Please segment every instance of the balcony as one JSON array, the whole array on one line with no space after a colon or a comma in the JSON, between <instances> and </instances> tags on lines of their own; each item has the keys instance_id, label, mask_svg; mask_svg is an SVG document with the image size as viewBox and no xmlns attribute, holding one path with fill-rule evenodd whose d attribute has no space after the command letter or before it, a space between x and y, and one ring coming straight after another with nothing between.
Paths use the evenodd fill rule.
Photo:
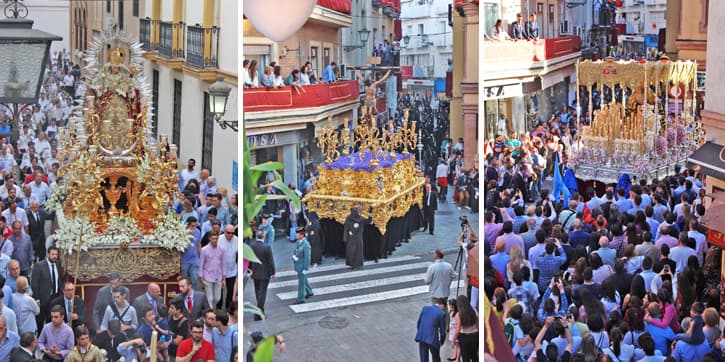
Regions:
<instances>
[{"instance_id":1,"label":"balcony","mask_svg":"<svg viewBox=\"0 0 725 362\"><path fill-rule=\"evenodd\" d=\"M185 57L184 50L185 24L182 22L176 23L161 21L159 27L159 36L158 51L161 56L168 59L181 58Z\"/></svg>"},{"instance_id":2,"label":"balcony","mask_svg":"<svg viewBox=\"0 0 725 362\"><path fill-rule=\"evenodd\" d=\"M215 26L210 28L206 28L199 26L187 26L187 43L186 65L196 69L218 68L219 32L220 28Z\"/></svg>"},{"instance_id":3,"label":"balcony","mask_svg":"<svg viewBox=\"0 0 725 362\"><path fill-rule=\"evenodd\" d=\"M293 87L271 88L264 87L254 88L243 88L243 109L245 113L250 112L300 110L305 109L316 111L315 108L330 107L352 103L357 103L359 99L359 83L356 79L352 81L341 81L335 83L303 86L304 92L299 95Z\"/></svg>"},{"instance_id":4,"label":"balcony","mask_svg":"<svg viewBox=\"0 0 725 362\"><path fill-rule=\"evenodd\" d=\"M581 48L581 41L579 36L566 36L557 38L541 39L533 41L520 40L518 41L485 41L483 62L486 64L497 63L535 62L551 60L580 52Z\"/></svg>"},{"instance_id":5,"label":"balcony","mask_svg":"<svg viewBox=\"0 0 725 362\"><path fill-rule=\"evenodd\" d=\"M158 46L157 42L153 38L153 34L158 34L159 21L146 18L144 19L140 19L140 25L139 29L140 35L140 41L142 44L142 48L146 51L152 51L157 50Z\"/></svg>"}]
</instances>

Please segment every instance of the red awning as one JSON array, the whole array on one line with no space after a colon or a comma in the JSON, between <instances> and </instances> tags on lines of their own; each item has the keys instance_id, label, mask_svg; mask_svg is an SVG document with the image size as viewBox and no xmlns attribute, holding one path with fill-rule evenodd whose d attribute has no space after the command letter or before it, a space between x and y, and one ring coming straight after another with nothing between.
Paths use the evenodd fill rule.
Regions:
<instances>
[{"instance_id":1,"label":"red awning","mask_svg":"<svg viewBox=\"0 0 725 362\"><path fill-rule=\"evenodd\" d=\"M351 13L351 0L318 0L317 3L320 6L333 10L344 13L349 14Z\"/></svg>"}]
</instances>

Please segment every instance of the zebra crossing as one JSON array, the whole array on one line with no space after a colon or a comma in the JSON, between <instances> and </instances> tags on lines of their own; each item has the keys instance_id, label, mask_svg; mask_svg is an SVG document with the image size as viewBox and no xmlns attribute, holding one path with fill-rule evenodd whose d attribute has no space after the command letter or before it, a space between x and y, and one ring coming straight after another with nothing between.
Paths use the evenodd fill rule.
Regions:
<instances>
[{"instance_id":1,"label":"zebra crossing","mask_svg":"<svg viewBox=\"0 0 725 362\"><path fill-rule=\"evenodd\" d=\"M362 270L351 270L341 261L335 264L321 266L309 270L307 275L308 280L314 291L314 296L307 299L306 303L300 304L293 304L297 296L297 277L295 271L285 271L277 273L277 277L268 287L270 293L285 304L289 304L289 308L295 313L304 313L390 300L429 293L429 288L424 282L425 271L432 263L431 259L408 255L378 260L380 263L365 262ZM465 275L460 282L460 288L465 291ZM454 293L458 283L454 280L451 284Z\"/></svg>"}]
</instances>

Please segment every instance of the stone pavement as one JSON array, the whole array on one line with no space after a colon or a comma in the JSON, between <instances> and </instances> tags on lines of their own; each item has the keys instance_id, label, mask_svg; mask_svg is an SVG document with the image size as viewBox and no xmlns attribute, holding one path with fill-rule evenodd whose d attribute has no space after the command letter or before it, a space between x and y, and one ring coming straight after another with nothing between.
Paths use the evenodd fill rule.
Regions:
<instances>
[{"instance_id":1,"label":"stone pavement","mask_svg":"<svg viewBox=\"0 0 725 362\"><path fill-rule=\"evenodd\" d=\"M278 238L273 248L278 278L271 283L266 304L267 320L255 322L252 315L245 315L243 320L245 335L259 329L265 334L283 334L287 347L287 353L275 352L275 361L409 361L418 359L418 347L414 340L418 315L422 307L431 303L428 289L423 282L423 276L428 265L433 261L432 250L438 247L446 251L445 260L454 265L458 250L455 242L460 232L459 215L467 215L476 233L480 234L478 227L478 216L465 209L459 210L449 203L439 205L434 236L422 231L414 233L409 243L404 243L386 259L380 259L380 263L367 262L362 270L352 271L344 265L344 259L324 258L322 265L312 270L308 276L315 295L302 305L293 305L296 295L296 277L292 267L291 256L294 246L285 236ZM255 303L253 283L249 281L243 291L243 300ZM446 344L442 350L443 359L451 355L450 345ZM465 293L465 275L460 281L460 293ZM455 281L451 290L451 298L457 293ZM249 345L247 337L244 342L245 354Z\"/></svg>"}]
</instances>

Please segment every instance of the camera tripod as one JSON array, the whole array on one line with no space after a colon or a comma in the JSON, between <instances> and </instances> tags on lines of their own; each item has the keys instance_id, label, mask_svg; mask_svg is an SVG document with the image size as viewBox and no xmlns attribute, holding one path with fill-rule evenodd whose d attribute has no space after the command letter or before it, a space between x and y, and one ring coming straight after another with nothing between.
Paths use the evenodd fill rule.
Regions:
<instances>
[{"instance_id":1,"label":"camera tripod","mask_svg":"<svg viewBox=\"0 0 725 362\"><path fill-rule=\"evenodd\" d=\"M460 283L461 276L462 266L464 262L464 257L463 250L464 252L464 247L460 246L459 249L455 264L454 265L454 270L458 273L457 277L456 286L456 297L459 295ZM465 241L465 236L464 239Z\"/></svg>"}]
</instances>

